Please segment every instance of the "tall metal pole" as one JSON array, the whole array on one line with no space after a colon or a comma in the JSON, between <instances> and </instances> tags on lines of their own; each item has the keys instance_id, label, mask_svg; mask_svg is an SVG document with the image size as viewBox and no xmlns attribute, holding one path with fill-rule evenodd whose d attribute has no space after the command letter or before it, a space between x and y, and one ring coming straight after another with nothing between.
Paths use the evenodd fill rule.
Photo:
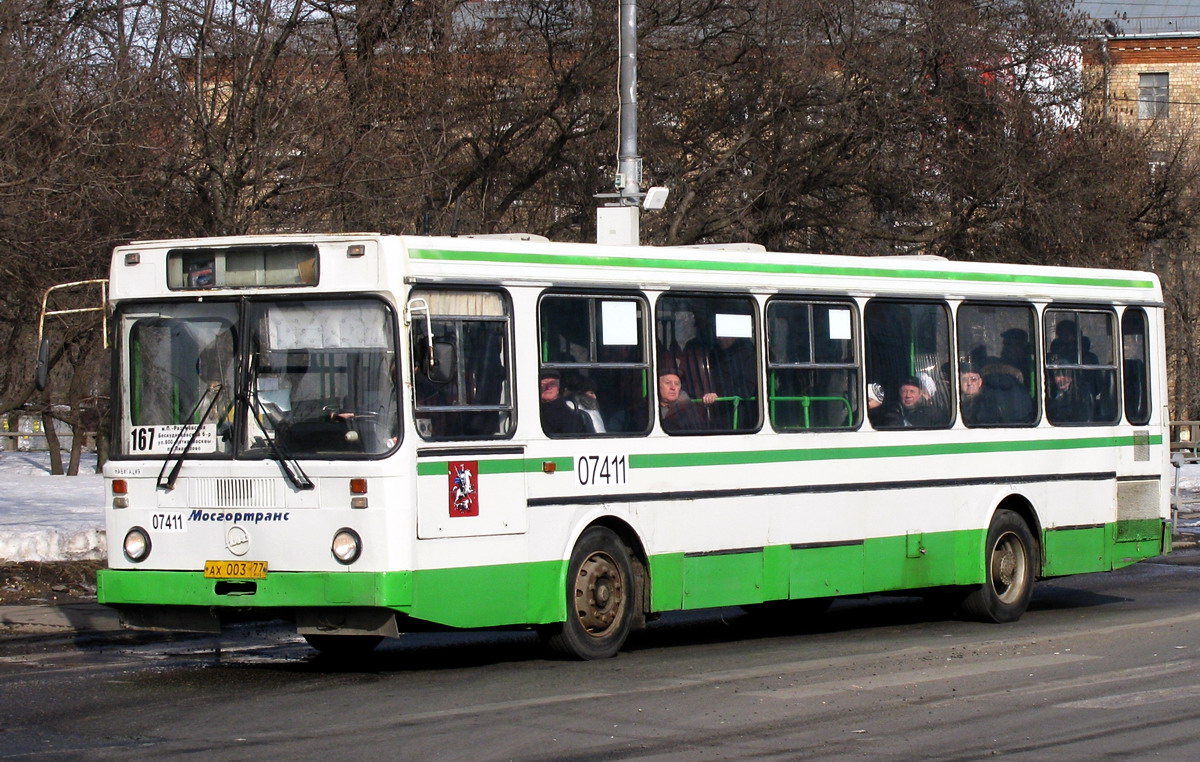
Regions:
<instances>
[{"instance_id":1,"label":"tall metal pole","mask_svg":"<svg viewBox=\"0 0 1200 762\"><path fill-rule=\"evenodd\" d=\"M637 145L637 0L620 0L618 47L619 59L618 79L619 109L619 127L618 164L611 192L596 194L605 203L597 208L597 243L613 245L640 245L640 206L643 195L640 190L642 164Z\"/></svg>"},{"instance_id":2,"label":"tall metal pole","mask_svg":"<svg viewBox=\"0 0 1200 762\"><path fill-rule=\"evenodd\" d=\"M619 41L619 76L618 85L620 101L619 120L618 186L622 205L637 205L640 200L640 190L642 162L638 152L637 95L637 0L620 0Z\"/></svg>"}]
</instances>

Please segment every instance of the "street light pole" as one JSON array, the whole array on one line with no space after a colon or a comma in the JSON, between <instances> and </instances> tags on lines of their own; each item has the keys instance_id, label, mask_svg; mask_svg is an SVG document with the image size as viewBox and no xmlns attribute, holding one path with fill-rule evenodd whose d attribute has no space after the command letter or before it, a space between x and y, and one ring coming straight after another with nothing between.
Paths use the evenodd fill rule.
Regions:
<instances>
[{"instance_id":1,"label":"street light pole","mask_svg":"<svg viewBox=\"0 0 1200 762\"><path fill-rule=\"evenodd\" d=\"M637 96L637 0L620 0L618 49L619 55L618 80L619 108L618 170L613 179L613 192L597 194L596 198L606 200L597 210L597 243L613 245L638 245L640 237L640 211L644 201L646 208L661 208L667 193L666 188L653 188L644 194L640 189L642 177L642 159L638 153Z\"/></svg>"}]
</instances>

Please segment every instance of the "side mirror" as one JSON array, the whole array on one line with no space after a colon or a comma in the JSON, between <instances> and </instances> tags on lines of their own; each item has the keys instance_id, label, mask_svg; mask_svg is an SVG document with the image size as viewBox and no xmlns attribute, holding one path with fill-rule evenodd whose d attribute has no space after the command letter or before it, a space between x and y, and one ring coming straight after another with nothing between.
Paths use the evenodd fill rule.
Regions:
<instances>
[{"instance_id":1,"label":"side mirror","mask_svg":"<svg viewBox=\"0 0 1200 762\"><path fill-rule=\"evenodd\" d=\"M442 384L450 383L456 376L456 359L455 348L452 343L443 341L434 341L431 347L431 356L432 362L425 370L427 376L431 382Z\"/></svg>"},{"instance_id":2,"label":"side mirror","mask_svg":"<svg viewBox=\"0 0 1200 762\"><path fill-rule=\"evenodd\" d=\"M44 391L48 384L50 342L48 338L43 338L39 346L35 376L35 386L38 391Z\"/></svg>"}]
</instances>

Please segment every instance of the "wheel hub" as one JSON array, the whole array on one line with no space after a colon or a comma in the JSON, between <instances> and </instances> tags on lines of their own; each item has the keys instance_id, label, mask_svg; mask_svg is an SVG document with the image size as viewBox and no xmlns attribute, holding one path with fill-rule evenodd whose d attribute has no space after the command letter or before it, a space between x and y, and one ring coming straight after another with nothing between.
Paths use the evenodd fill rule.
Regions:
<instances>
[{"instance_id":1,"label":"wheel hub","mask_svg":"<svg viewBox=\"0 0 1200 762\"><path fill-rule=\"evenodd\" d=\"M598 552L586 559L580 568L575 588L577 616L584 629L591 635L598 637L605 635L619 618L625 604L624 592L620 572L615 562L606 554Z\"/></svg>"}]
</instances>

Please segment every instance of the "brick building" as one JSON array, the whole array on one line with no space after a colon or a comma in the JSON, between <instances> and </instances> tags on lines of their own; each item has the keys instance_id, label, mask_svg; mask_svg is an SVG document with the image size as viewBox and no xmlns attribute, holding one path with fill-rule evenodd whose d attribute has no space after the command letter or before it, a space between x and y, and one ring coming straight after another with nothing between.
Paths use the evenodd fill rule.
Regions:
<instances>
[{"instance_id":1,"label":"brick building","mask_svg":"<svg viewBox=\"0 0 1200 762\"><path fill-rule=\"evenodd\" d=\"M1085 53L1085 68L1096 80L1104 108L1109 115L1125 122L1136 122L1173 132L1198 126L1200 113L1200 0L1170 0L1154 3L1113 2L1109 0L1077 0L1076 8L1095 19L1098 25L1097 43Z\"/></svg>"}]
</instances>

